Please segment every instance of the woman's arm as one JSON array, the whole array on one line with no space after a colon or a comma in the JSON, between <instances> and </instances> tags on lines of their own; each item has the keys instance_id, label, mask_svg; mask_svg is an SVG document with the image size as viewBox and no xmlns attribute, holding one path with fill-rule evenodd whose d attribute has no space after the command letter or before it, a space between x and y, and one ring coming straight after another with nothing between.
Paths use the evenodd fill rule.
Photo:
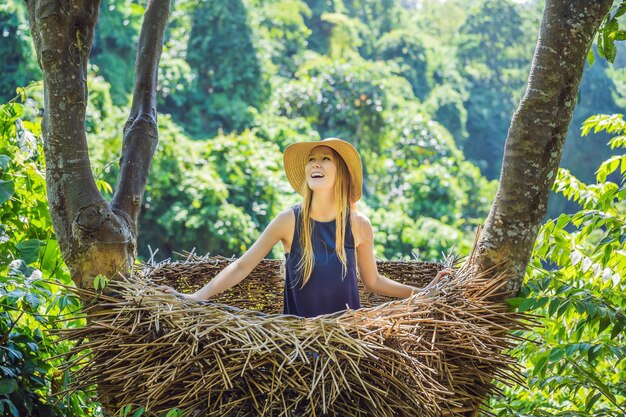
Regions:
<instances>
[{"instance_id":1,"label":"woman's arm","mask_svg":"<svg viewBox=\"0 0 626 417\"><path fill-rule=\"evenodd\" d=\"M170 287L163 286L162 289L168 292L184 296L186 298L199 301L208 299L234 286L243 280L261 261L277 243L287 237L288 231L292 229L290 226L295 220L292 210L288 210L281 213L275 218L269 224L256 242L239 258L230 264L225 268L201 289L192 294L182 294Z\"/></svg>"},{"instance_id":2,"label":"woman's arm","mask_svg":"<svg viewBox=\"0 0 626 417\"><path fill-rule=\"evenodd\" d=\"M356 236L358 266L361 279L364 285L367 290L382 295L401 298L410 297L413 293L422 289L394 281L379 274L377 268L374 253L374 236L371 224L367 217L357 212L355 218L353 232ZM428 288L435 284L444 276L451 273L451 269L446 268L438 273L426 288Z\"/></svg>"}]
</instances>

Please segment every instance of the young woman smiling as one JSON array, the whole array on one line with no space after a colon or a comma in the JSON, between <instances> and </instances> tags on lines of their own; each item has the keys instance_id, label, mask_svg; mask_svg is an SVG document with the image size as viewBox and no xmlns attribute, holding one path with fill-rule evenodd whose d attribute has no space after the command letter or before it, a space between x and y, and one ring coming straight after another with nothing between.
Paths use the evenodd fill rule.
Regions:
<instances>
[{"instance_id":1,"label":"young woman smiling","mask_svg":"<svg viewBox=\"0 0 626 417\"><path fill-rule=\"evenodd\" d=\"M418 288L396 282L378 274L374 253L374 233L369 219L357 210L356 203L362 196L362 164L357 150L348 142L335 138L329 138L321 141L295 143L286 148L283 157L285 172L290 183L303 198L301 202L282 212L271 221L257 241L241 257L230 264L201 289L192 294L182 294L170 287L162 287L166 291L194 300L206 300L230 288L243 280L277 243L281 242L285 250L285 277L283 313L306 317L312 317L344 310L360 308L357 280L358 275L367 290L387 296L406 298L412 295ZM427 288L434 284L452 270L445 269L437 274Z\"/></svg>"}]
</instances>

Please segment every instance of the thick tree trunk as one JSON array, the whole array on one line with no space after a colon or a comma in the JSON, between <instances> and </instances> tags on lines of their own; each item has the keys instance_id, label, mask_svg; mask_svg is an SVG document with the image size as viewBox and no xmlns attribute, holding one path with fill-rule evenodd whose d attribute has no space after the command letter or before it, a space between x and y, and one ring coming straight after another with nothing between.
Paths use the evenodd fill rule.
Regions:
<instances>
[{"instance_id":1,"label":"thick tree trunk","mask_svg":"<svg viewBox=\"0 0 626 417\"><path fill-rule=\"evenodd\" d=\"M546 0L545 8L537 45L531 67L526 93L512 119L507 138L499 186L487 220L474 249L474 257L469 260L476 268L477 273L488 271L493 275L503 273L510 276L507 287L493 298L501 300L520 289L524 276L542 220L547 211L547 201L558 170L563 146L576 102L576 98L588 51L601 22L611 8L612 0ZM466 413L472 417L478 416L480 404L476 404L474 412Z\"/></svg>"},{"instance_id":2,"label":"thick tree trunk","mask_svg":"<svg viewBox=\"0 0 626 417\"><path fill-rule=\"evenodd\" d=\"M490 270L512 274L507 290L515 293L520 288L541 222L547 211L547 201L558 170L563 146L576 102L576 98L588 51L601 22L612 4L612 0L547 0L535 53L532 64L526 93L512 119L506 142L499 187L488 218L479 238L473 260L479 271Z\"/></svg>"},{"instance_id":3,"label":"thick tree trunk","mask_svg":"<svg viewBox=\"0 0 626 417\"><path fill-rule=\"evenodd\" d=\"M139 42L136 67L135 91L131 113L125 127L119 183L110 206L97 189L90 166L85 128L85 119L87 100L87 65L100 4L100 0L27 0L30 26L44 82L44 115L42 125L46 163L46 174L49 204L54 228L65 260L77 285L83 287L91 287L94 277L100 274L113 278L119 273L126 273L134 261L136 246L136 223L152 156L157 142L156 111L156 85L158 64L162 48L163 33L169 12L170 0L156 0L148 2Z\"/></svg>"}]
</instances>

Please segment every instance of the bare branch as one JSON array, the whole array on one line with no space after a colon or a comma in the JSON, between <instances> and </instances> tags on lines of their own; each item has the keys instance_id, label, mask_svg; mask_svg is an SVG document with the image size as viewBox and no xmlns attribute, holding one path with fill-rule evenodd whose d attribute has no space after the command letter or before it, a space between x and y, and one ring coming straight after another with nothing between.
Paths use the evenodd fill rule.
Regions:
<instances>
[{"instance_id":1,"label":"bare branch","mask_svg":"<svg viewBox=\"0 0 626 417\"><path fill-rule=\"evenodd\" d=\"M147 6L138 43L135 71L135 86L132 105L129 117L124 128L124 132L119 181L110 206L117 212L125 213L131 220L135 228L139 213L152 158L158 142L156 99L156 92L158 73L158 68L162 50L164 33L170 9L170 0L150 0Z\"/></svg>"}]
</instances>

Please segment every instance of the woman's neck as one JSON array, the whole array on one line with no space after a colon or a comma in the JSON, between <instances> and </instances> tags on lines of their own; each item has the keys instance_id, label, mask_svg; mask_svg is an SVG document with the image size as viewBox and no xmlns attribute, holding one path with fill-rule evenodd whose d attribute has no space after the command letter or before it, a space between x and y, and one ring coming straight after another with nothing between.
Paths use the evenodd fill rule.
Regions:
<instances>
[{"instance_id":1,"label":"woman's neck","mask_svg":"<svg viewBox=\"0 0 626 417\"><path fill-rule=\"evenodd\" d=\"M334 220L336 216L335 205L334 190L329 190L326 192L320 190L312 194L310 217L315 220L325 222Z\"/></svg>"}]
</instances>

